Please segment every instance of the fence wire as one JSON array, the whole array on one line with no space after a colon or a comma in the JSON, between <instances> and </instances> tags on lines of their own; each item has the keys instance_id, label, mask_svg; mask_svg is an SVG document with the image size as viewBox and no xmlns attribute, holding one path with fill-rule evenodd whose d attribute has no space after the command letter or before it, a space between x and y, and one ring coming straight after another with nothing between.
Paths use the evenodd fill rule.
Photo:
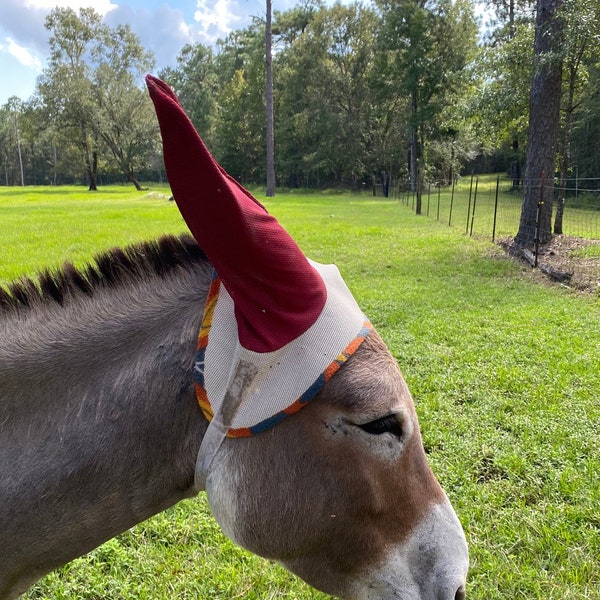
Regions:
<instances>
[{"instance_id":1,"label":"fence wire","mask_svg":"<svg viewBox=\"0 0 600 600\"><path fill-rule=\"evenodd\" d=\"M421 213L448 225L462 230L467 234L497 239L514 236L518 232L523 200L523 186L515 186L513 180L488 175L461 178L452 185L432 183L426 185L422 197ZM554 225L558 204L564 201L563 224L563 234L570 236L591 239L600 239L600 179L570 181L564 186L553 185L553 207L552 224ZM416 206L416 193L407 189L407 185L399 184L392 188L393 196L401 202L415 210Z\"/></svg>"}]
</instances>

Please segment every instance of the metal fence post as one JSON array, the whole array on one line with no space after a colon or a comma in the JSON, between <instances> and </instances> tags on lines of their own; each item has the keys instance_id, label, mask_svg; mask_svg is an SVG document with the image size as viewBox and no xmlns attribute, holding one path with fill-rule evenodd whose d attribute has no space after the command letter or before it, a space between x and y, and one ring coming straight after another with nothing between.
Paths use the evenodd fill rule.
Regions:
<instances>
[{"instance_id":1,"label":"metal fence post","mask_svg":"<svg viewBox=\"0 0 600 600\"><path fill-rule=\"evenodd\" d=\"M468 205L466 224L466 229L465 233L469 233L469 225L471 206L471 202L473 183L474 174L472 172L471 176L469 192Z\"/></svg>"},{"instance_id":2,"label":"metal fence post","mask_svg":"<svg viewBox=\"0 0 600 600\"><path fill-rule=\"evenodd\" d=\"M452 184L451 197L450 208L448 225L451 226L452 213L453 207L454 196L455 186L455 179L453 176Z\"/></svg>"},{"instance_id":3,"label":"metal fence post","mask_svg":"<svg viewBox=\"0 0 600 600\"><path fill-rule=\"evenodd\" d=\"M537 206L536 216L535 233L535 239L534 241L535 245L534 266L536 269L538 265L538 261L540 238L539 234L541 225L541 213L544 202L543 200L545 183L545 172L543 171L541 176L540 195L539 200Z\"/></svg>"},{"instance_id":4,"label":"metal fence post","mask_svg":"<svg viewBox=\"0 0 600 600\"><path fill-rule=\"evenodd\" d=\"M494 211L493 222L492 241L494 244L495 240L495 237L497 218L498 201L499 195L499 186L500 176L498 175L497 177L495 197Z\"/></svg>"},{"instance_id":5,"label":"metal fence post","mask_svg":"<svg viewBox=\"0 0 600 600\"><path fill-rule=\"evenodd\" d=\"M429 181L428 186L427 207L427 217L429 217L430 202L431 188L431 184Z\"/></svg>"},{"instance_id":6,"label":"metal fence post","mask_svg":"<svg viewBox=\"0 0 600 600\"><path fill-rule=\"evenodd\" d=\"M474 196L473 201L473 207L471 219L470 234L471 237L473 233L473 229L474 221L476 204L478 185L478 176L476 179Z\"/></svg>"}]
</instances>

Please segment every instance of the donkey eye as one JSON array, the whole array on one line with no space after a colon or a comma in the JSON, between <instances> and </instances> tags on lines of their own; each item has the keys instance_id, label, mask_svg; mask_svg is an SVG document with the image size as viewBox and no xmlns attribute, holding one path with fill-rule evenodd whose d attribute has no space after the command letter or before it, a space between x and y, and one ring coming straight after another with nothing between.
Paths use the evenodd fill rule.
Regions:
<instances>
[{"instance_id":1,"label":"donkey eye","mask_svg":"<svg viewBox=\"0 0 600 600\"><path fill-rule=\"evenodd\" d=\"M364 431L371 434L378 435L386 433L390 433L398 437L402 437L403 432L401 424L396 415L392 414L358 426Z\"/></svg>"}]
</instances>

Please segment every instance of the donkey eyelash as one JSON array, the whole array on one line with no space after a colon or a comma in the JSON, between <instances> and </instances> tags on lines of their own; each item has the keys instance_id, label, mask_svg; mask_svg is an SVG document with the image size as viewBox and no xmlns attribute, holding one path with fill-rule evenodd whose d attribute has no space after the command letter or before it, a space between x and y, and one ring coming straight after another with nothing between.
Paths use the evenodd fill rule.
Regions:
<instances>
[{"instance_id":1,"label":"donkey eyelash","mask_svg":"<svg viewBox=\"0 0 600 600\"><path fill-rule=\"evenodd\" d=\"M358 426L364 431L371 434L378 435L386 433L390 433L398 437L402 437L403 433L402 427L396 415L392 414Z\"/></svg>"}]
</instances>

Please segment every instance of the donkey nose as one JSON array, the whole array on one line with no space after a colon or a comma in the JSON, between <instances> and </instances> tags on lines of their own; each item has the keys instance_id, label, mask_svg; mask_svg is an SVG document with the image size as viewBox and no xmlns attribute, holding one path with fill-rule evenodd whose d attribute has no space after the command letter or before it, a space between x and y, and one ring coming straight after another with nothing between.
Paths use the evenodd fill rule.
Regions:
<instances>
[{"instance_id":1,"label":"donkey nose","mask_svg":"<svg viewBox=\"0 0 600 600\"><path fill-rule=\"evenodd\" d=\"M454 600L465 600L466 598L466 594L465 587L461 585L456 592L454 598Z\"/></svg>"}]
</instances>

